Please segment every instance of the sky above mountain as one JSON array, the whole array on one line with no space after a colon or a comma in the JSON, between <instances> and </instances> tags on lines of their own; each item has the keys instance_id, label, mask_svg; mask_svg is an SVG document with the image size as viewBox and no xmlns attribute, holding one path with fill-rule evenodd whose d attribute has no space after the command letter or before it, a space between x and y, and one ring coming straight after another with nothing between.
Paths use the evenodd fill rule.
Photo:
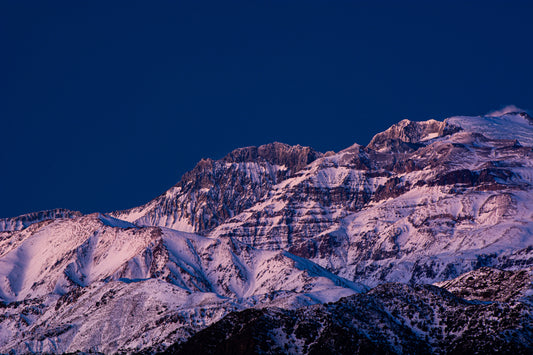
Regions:
<instances>
[{"instance_id":1,"label":"sky above mountain","mask_svg":"<svg viewBox=\"0 0 533 355\"><path fill-rule=\"evenodd\" d=\"M533 3L528 1L413 2L383 1L222 1L152 2L130 1L51 1L0 1L0 84L2 136L0 150L3 169L0 175L0 218L59 207L88 212L121 209L143 204L175 183L203 157L220 158L234 148L277 141L311 146L319 151L340 150L354 143L367 144L372 135L405 118L412 120L441 119L455 115L479 115L512 104L525 109L533 109L533 75L531 37L533 33Z\"/></svg>"}]
</instances>

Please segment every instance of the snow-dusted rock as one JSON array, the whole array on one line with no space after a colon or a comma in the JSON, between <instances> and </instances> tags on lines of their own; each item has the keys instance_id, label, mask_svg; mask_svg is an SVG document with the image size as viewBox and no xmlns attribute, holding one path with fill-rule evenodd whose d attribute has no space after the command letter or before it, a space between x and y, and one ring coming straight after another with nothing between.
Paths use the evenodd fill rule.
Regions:
<instances>
[{"instance_id":1,"label":"snow-dusted rock","mask_svg":"<svg viewBox=\"0 0 533 355\"><path fill-rule=\"evenodd\" d=\"M11 218L0 218L0 231L12 231L24 229L34 223L40 222L45 220L61 218L70 218L77 217L82 215L80 212L63 209L53 209L44 211L34 212Z\"/></svg>"}]
</instances>

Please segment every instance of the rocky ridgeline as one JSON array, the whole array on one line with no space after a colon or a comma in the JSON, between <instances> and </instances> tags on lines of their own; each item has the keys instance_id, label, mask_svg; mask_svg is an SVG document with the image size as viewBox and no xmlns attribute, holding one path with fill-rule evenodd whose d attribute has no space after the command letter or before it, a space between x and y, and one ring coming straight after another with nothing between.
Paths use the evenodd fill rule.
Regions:
<instances>
[{"instance_id":1,"label":"rocky ridgeline","mask_svg":"<svg viewBox=\"0 0 533 355\"><path fill-rule=\"evenodd\" d=\"M62 218L69 218L78 217L82 215L80 212L63 209L53 209L44 211L28 213L17 217L11 218L4 218L0 219L0 231L15 231L24 229L32 224L47 220Z\"/></svg>"}]
</instances>

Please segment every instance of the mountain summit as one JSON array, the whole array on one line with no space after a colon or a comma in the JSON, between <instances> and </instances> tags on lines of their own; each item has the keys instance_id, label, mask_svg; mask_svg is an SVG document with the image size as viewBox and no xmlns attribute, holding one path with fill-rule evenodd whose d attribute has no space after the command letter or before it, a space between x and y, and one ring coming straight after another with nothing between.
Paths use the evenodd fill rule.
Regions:
<instances>
[{"instance_id":1,"label":"mountain summit","mask_svg":"<svg viewBox=\"0 0 533 355\"><path fill-rule=\"evenodd\" d=\"M223 349L241 349L243 353L365 353L385 349L387 353L467 352L473 350L529 353L533 347L531 268L533 264L533 120L526 112L514 111L475 117L458 116L439 121L412 122L406 119L375 135L367 147L356 144L340 152L323 154L307 147L278 143L236 149L220 160L203 159L173 187L145 205L127 210L86 215L65 210L46 211L0 220L0 352L154 352L158 351L224 353Z\"/></svg>"},{"instance_id":2,"label":"mountain summit","mask_svg":"<svg viewBox=\"0 0 533 355\"><path fill-rule=\"evenodd\" d=\"M143 206L124 211L112 213L115 217L133 222L139 225L160 226L203 234L223 223L227 219L240 213L253 205L276 184L290 177L322 155L308 147L294 146L276 142L258 147L249 147L236 149L220 160L202 159L194 169L184 175L179 183L158 198Z\"/></svg>"}]
</instances>

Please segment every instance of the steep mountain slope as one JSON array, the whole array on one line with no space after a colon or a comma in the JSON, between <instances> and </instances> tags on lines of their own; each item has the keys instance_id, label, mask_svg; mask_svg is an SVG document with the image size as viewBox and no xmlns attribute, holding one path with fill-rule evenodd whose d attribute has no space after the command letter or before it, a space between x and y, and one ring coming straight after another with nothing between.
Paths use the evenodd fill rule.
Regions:
<instances>
[{"instance_id":1,"label":"steep mountain slope","mask_svg":"<svg viewBox=\"0 0 533 355\"><path fill-rule=\"evenodd\" d=\"M77 218L50 220L32 225L0 243L0 296L6 304L0 317L0 352L15 350L19 352L60 352L92 349L107 352L168 344L204 327L232 310L269 305L290 308L335 300L341 297L365 290L364 286L354 284L330 273L311 262L283 251L262 251L232 240L217 240L158 227L137 227L129 223L99 213Z\"/></svg>"}]
</instances>

